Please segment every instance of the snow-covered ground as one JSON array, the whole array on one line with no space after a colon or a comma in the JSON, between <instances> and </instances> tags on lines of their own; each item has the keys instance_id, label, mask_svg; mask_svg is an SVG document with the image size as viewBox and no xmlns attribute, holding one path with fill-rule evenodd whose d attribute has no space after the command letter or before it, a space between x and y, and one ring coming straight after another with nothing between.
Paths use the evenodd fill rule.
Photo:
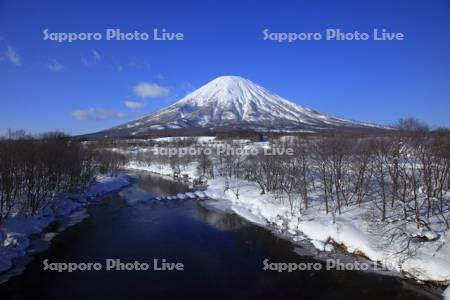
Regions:
<instances>
[{"instance_id":1,"label":"snow-covered ground","mask_svg":"<svg viewBox=\"0 0 450 300\"><path fill-rule=\"evenodd\" d=\"M172 168L168 164L158 163L150 164L135 162L129 162L124 168L131 169L140 170L152 172L158 174L165 176L173 176L174 173ZM197 163L193 162L183 167L181 167L181 171L180 176L187 175L190 179L198 177Z\"/></svg>"},{"instance_id":2,"label":"snow-covered ground","mask_svg":"<svg viewBox=\"0 0 450 300\"><path fill-rule=\"evenodd\" d=\"M344 208L341 215L336 216L336 223L333 224L331 216L326 214L320 206L314 204L305 212L292 214L288 204L275 200L274 196L269 194L261 195L258 187L255 183L239 180L228 182L230 190L224 191L225 178L217 178L208 182L208 187L205 192L211 199L222 200L231 203L232 210L243 217L257 224L269 224L282 231L288 232L292 235L303 235L310 239L315 247L321 251L332 251L331 244L344 246L347 252L363 255L373 261L379 262L386 268L397 271L421 281L432 281L444 283L450 283L450 231L436 241L422 243L414 249L415 253L398 253L404 246L400 240L391 242L385 234L394 225L375 223L368 215L371 211L370 203L355 207ZM239 196L235 196L238 190Z\"/></svg>"},{"instance_id":3,"label":"snow-covered ground","mask_svg":"<svg viewBox=\"0 0 450 300\"><path fill-rule=\"evenodd\" d=\"M154 141L159 142L171 142L179 140L183 140L192 139L193 137L190 137L181 136L177 137L165 137L151 139ZM201 143L210 143L215 141L216 137L212 136L197 136L199 137L195 137L196 138L196 142Z\"/></svg>"},{"instance_id":4,"label":"snow-covered ground","mask_svg":"<svg viewBox=\"0 0 450 300\"><path fill-rule=\"evenodd\" d=\"M450 300L450 284L446 289L443 294L444 300Z\"/></svg>"},{"instance_id":5,"label":"snow-covered ground","mask_svg":"<svg viewBox=\"0 0 450 300\"><path fill-rule=\"evenodd\" d=\"M81 195L69 195L71 194L60 195L60 200L55 204L44 208L40 210L33 216L27 216L16 214L6 219L0 229L0 274L13 267L13 259L19 257L27 255L27 251L30 244L29 236L35 234L40 234L52 223L73 214L88 203L93 199L128 186L131 182L137 180L134 175L126 173L122 173L115 177L99 176L96 181L86 192Z\"/></svg>"},{"instance_id":6,"label":"snow-covered ground","mask_svg":"<svg viewBox=\"0 0 450 300\"><path fill-rule=\"evenodd\" d=\"M312 201L307 211L291 213L288 203L269 193L261 195L260 190L256 183L238 179L228 179L217 177L208 181L208 187L204 192L210 198L221 203L237 214L250 221L261 226L269 226L281 232L286 232L295 240L302 240L304 236L309 239L314 247L321 251L334 251L335 247L341 247L350 253L364 256L390 270L399 272L418 281L429 281L445 284L450 283L450 231L443 232L440 238L434 241L416 243L411 247L411 251L403 251L406 240L399 238L391 241L387 232L400 224L396 222L392 223L382 222L373 217L374 209L371 203L364 203L359 206L344 207L342 213L336 216L336 223L332 222L331 214L326 215L321 201L314 201L315 195L311 195ZM129 163L129 167L153 172L165 175L171 175L172 171L169 165L145 165L137 163ZM195 163L191 163L184 170L192 179L198 175ZM412 235L422 235L411 222L401 226ZM224 191L224 186L229 186L228 190Z\"/></svg>"}]
</instances>

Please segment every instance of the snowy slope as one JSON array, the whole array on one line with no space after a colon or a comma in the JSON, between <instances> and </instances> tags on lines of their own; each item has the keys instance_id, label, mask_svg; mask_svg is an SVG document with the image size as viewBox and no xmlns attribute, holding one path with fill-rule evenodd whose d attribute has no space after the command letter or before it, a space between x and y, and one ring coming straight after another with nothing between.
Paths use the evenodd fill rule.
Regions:
<instances>
[{"instance_id":1,"label":"snowy slope","mask_svg":"<svg viewBox=\"0 0 450 300\"><path fill-rule=\"evenodd\" d=\"M236 76L221 76L211 81L170 106L131 122L105 131L111 133L141 134L152 130L186 128L211 128L228 127L245 129L282 130L309 129L318 129L334 127L377 127L376 125L342 119L322 114L304 106L293 103L244 78Z\"/></svg>"}]
</instances>

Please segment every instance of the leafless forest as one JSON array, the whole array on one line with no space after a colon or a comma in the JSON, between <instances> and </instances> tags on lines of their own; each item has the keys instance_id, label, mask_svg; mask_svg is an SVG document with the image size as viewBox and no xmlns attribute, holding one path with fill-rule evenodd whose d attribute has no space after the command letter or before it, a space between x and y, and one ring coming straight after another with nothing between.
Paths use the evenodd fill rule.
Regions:
<instances>
[{"instance_id":1,"label":"leafless forest","mask_svg":"<svg viewBox=\"0 0 450 300\"><path fill-rule=\"evenodd\" d=\"M445 129L429 130L427 126L413 119L400 120L395 131L379 135L368 135L360 133L333 132L317 135L304 135L286 140L272 140L272 146L280 148L291 147L294 151L294 155L265 155L261 149L257 155L246 155L220 154L206 155L202 152L194 156L190 155L162 156L150 151L134 154L131 159L149 164L156 163L170 165L175 175L181 173L184 166L196 161L198 170L202 177L222 176L229 179L238 178L256 182L260 188L261 194L272 193L282 201L287 201L293 213L295 209L301 212L307 210L312 200L319 201L321 206L333 219L342 212L342 208L371 202L376 209L376 217L381 221L398 221L402 220L415 223L418 228L430 229L430 217L449 228L449 200L446 194L449 188L450 152L450 132ZM172 142L171 147L193 147L196 143L195 138ZM224 189L231 189L239 198L239 184L232 187L224 185ZM233 138L221 142L233 146ZM202 147L218 147L208 145Z\"/></svg>"},{"instance_id":2,"label":"leafless forest","mask_svg":"<svg viewBox=\"0 0 450 300\"><path fill-rule=\"evenodd\" d=\"M98 147L85 145L80 142L71 140L68 136L58 132L52 132L43 134L38 137L33 137L21 131L9 131L8 135L0 140L0 225L13 212L32 216L41 208L52 205L65 193L80 193L91 184L98 173L115 173L124 162L124 156L110 151L105 151Z\"/></svg>"},{"instance_id":3,"label":"leafless forest","mask_svg":"<svg viewBox=\"0 0 450 300\"><path fill-rule=\"evenodd\" d=\"M57 132L47 133L37 137L28 136L21 131L11 132L0 141L0 224L13 210L29 215L36 213L40 208L50 205L62 194L82 191L90 185L97 174L115 174L129 159L149 164L157 163L170 165L175 177L180 175L184 166L195 161L201 177L194 179L200 182L216 176L221 176L231 180L236 178L255 182L259 186L261 194L272 193L282 201L287 201L292 211L306 211L314 199L334 220L344 207L371 202L376 208L378 218L382 221L395 219L415 222L417 227L430 229L429 220L433 218L448 227L449 198L445 195L449 187L450 163L450 134L448 130L429 130L426 125L412 119L399 121L397 130L381 135L367 135L360 133L333 132L316 135L303 135L288 139L274 139L271 143L274 148L293 148L294 155L267 155L260 149L256 155L234 155L230 153L207 155L203 152L197 155L162 156L150 151L124 155L117 151L109 151L113 147L124 147L122 142L108 140L85 143L75 140ZM170 147L188 148L198 144L195 137L173 142ZM230 186L226 184L223 189L231 189L239 198L239 185ZM223 138L222 143L235 147L235 138ZM218 147L208 145L202 147Z\"/></svg>"}]
</instances>

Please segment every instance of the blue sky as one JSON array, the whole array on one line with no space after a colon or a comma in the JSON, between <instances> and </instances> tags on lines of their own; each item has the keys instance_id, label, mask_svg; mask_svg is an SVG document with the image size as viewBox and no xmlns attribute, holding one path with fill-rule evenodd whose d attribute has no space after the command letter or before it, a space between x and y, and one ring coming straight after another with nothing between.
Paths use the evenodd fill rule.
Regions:
<instances>
[{"instance_id":1,"label":"blue sky","mask_svg":"<svg viewBox=\"0 0 450 300\"><path fill-rule=\"evenodd\" d=\"M311 1L183 1L159 1L44 1L0 1L0 134L8 128L23 129L35 133L48 130L59 129L72 134L87 133L117 125L173 103L190 91L221 75L241 75L292 101L332 115L364 121L386 124L391 124L401 117L414 116L434 126L450 126L450 1L446 0ZM405 33L405 41L307 41L288 43L264 41L262 32L266 27L272 32L322 32L328 28L340 28L346 32L371 32L375 27ZM61 43L42 40L45 27L51 32L103 32L107 28L119 28L123 31L151 32L155 28L184 33L184 41L81 41Z\"/></svg>"}]
</instances>

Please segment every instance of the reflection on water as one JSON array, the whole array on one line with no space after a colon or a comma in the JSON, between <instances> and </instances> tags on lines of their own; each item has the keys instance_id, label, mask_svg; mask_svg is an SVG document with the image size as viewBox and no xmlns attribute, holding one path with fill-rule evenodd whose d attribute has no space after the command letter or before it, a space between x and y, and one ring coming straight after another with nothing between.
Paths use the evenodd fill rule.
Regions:
<instances>
[{"instance_id":1,"label":"reflection on water","mask_svg":"<svg viewBox=\"0 0 450 300\"><path fill-rule=\"evenodd\" d=\"M139 175L139 179L138 186L142 189L152 194L163 196L174 195L178 193L183 193L191 191L188 186L180 182L174 180L170 180L166 178L149 172L143 171L132 171Z\"/></svg>"},{"instance_id":2,"label":"reflection on water","mask_svg":"<svg viewBox=\"0 0 450 300\"><path fill-rule=\"evenodd\" d=\"M112 195L88 209L90 217L55 237L49 250L38 255L23 274L0 286L0 299L182 299L362 299L429 299L438 298L398 278L358 272L328 271L301 271L290 273L263 271L263 259L277 262L314 262L313 257L297 256L291 243L274 235L269 231L254 225L233 214L205 208L195 200L151 200L130 205L117 195ZM43 259L55 262L103 262L108 258L118 258L124 261L150 262L155 258L164 258L171 262L182 262L186 269L180 272L130 271L105 271L62 273L42 271ZM154 176L141 174L140 187L148 192L166 195L190 191L186 186Z\"/></svg>"},{"instance_id":3,"label":"reflection on water","mask_svg":"<svg viewBox=\"0 0 450 300\"><path fill-rule=\"evenodd\" d=\"M223 212L212 210L206 208L202 205L197 208L198 215L199 219L203 221L218 230L225 231L237 230L249 225L247 221L242 218L238 217L230 212Z\"/></svg>"}]
</instances>

